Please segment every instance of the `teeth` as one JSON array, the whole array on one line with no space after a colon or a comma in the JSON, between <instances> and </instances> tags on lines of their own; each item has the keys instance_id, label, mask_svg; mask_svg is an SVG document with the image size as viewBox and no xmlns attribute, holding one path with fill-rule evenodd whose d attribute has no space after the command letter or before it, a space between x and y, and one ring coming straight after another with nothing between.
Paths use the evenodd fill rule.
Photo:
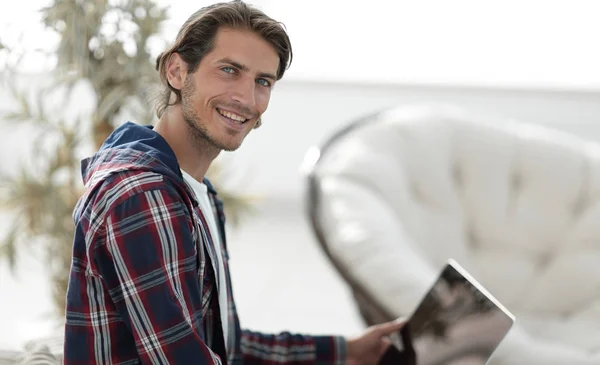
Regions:
<instances>
[{"instance_id":1,"label":"teeth","mask_svg":"<svg viewBox=\"0 0 600 365\"><path fill-rule=\"evenodd\" d=\"M220 114L228 118L236 121L241 123L246 121L246 118L245 118L241 116L227 111L223 111L219 109L217 109Z\"/></svg>"}]
</instances>

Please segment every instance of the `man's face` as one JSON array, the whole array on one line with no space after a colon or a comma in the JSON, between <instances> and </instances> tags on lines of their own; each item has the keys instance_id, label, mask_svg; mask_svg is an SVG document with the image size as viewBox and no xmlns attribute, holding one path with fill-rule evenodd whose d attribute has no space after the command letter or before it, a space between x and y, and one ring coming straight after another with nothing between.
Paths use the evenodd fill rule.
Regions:
<instances>
[{"instance_id":1,"label":"man's face","mask_svg":"<svg viewBox=\"0 0 600 365\"><path fill-rule=\"evenodd\" d=\"M195 142L208 144L221 150L233 151L239 147L247 134L253 129L260 117L267 109L272 88L276 80L279 58L274 48L258 35L250 31L221 28L217 33L213 50L205 55L194 73L187 75L182 90L182 102L181 106L183 117L187 124L190 135Z\"/></svg>"}]
</instances>

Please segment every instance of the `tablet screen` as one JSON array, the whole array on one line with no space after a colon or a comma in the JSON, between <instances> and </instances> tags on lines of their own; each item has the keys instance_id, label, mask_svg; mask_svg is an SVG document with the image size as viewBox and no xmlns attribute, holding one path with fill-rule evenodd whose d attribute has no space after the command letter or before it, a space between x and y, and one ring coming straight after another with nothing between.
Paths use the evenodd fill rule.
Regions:
<instances>
[{"instance_id":1,"label":"tablet screen","mask_svg":"<svg viewBox=\"0 0 600 365\"><path fill-rule=\"evenodd\" d=\"M485 364L510 329L515 318L479 284L455 262L449 261L430 290L425 296L402 330L396 336L392 336L393 347L383 360L388 365L441 365L480 365ZM396 355L394 350L399 350Z\"/></svg>"}]
</instances>

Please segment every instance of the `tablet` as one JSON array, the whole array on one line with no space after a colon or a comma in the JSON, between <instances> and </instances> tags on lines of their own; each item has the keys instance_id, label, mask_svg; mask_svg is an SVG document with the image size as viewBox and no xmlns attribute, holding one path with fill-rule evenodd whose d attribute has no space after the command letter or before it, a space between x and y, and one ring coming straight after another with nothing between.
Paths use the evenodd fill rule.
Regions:
<instances>
[{"instance_id":1,"label":"tablet","mask_svg":"<svg viewBox=\"0 0 600 365\"><path fill-rule=\"evenodd\" d=\"M514 316L461 266L451 258L446 264L437 279L416 308L400 332L391 336L392 344L379 363L382 365L485 365L511 328L515 320Z\"/></svg>"}]
</instances>

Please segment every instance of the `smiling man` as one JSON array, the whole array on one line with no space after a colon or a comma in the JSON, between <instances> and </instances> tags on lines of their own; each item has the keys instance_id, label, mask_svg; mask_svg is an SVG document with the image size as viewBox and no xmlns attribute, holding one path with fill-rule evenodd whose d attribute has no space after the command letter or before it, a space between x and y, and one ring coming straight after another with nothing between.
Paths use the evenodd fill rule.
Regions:
<instances>
[{"instance_id":1,"label":"smiling man","mask_svg":"<svg viewBox=\"0 0 600 365\"><path fill-rule=\"evenodd\" d=\"M204 174L221 151L237 149L251 130L261 125L260 116L266 111L275 82L281 78L293 58L290 41L283 27L260 11L240 1L212 5L194 13L182 27L173 45L158 57L157 66L163 87L156 103L158 121L155 127L126 123L112 133L97 153L81 163L86 190L74 211L76 230L67 299L64 358L64 364L320 364L375 365L390 343L386 336L403 325L396 322L370 327L363 335L349 339L338 336L313 336L285 333L271 335L242 330L237 316L230 277L222 205Z\"/></svg>"}]
</instances>

